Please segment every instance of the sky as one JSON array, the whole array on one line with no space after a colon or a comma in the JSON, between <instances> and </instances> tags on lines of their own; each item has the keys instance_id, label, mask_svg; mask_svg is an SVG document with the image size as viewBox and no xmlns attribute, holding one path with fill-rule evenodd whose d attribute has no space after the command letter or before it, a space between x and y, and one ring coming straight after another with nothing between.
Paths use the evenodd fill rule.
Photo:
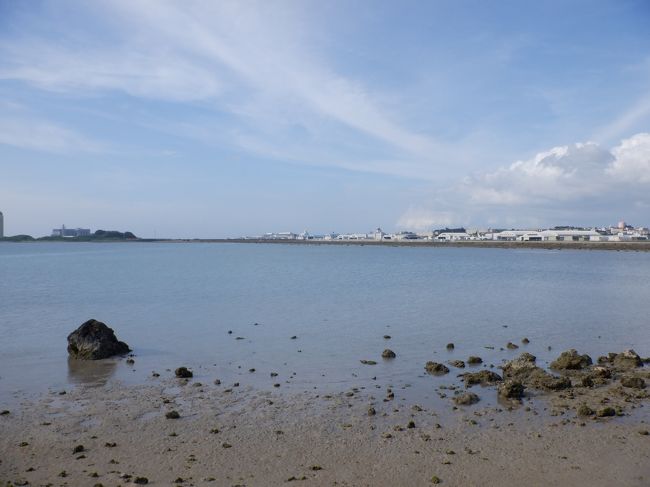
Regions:
<instances>
[{"instance_id":1,"label":"sky","mask_svg":"<svg viewBox=\"0 0 650 487\"><path fill-rule=\"evenodd\" d=\"M557 225L604 226L623 219L632 224L650 226L650 4L647 0L467 1L384 1L374 0L182 1L148 0L40 1L0 0L0 211L4 212L5 234L46 235L59 226L130 231L141 237L200 238L233 237L279 231L320 233L412 230L423 231L449 226L476 228L539 228Z\"/></svg>"}]
</instances>

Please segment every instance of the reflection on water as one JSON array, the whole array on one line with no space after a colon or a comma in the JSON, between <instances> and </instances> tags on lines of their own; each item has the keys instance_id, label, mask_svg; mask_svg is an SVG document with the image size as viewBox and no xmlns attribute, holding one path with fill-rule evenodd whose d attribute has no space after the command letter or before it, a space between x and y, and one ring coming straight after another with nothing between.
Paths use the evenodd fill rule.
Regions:
<instances>
[{"instance_id":1,"label":"reflection on water","mask_svg":"<svg viewBox=\"0 0 650 487\"><path fill-rule=\"evenodd\" d=\"M96 386L102 386L112 377L116 370L119 361L115 359L93 360L80 360L68 358L68 381L73 384Z\"/></svg>"}]
</instances>

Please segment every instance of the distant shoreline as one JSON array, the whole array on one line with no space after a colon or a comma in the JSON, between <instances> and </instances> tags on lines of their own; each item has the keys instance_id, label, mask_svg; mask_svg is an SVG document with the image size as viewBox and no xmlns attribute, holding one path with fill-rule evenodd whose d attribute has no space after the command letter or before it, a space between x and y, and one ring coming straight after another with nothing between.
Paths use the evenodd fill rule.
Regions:
<instances>
[{"instance_id":1,"label":"distant shoreline","mask_svg":"<svg viewBox=\"0 0 650 487\"><path fill-rule=\"evenodd\" d=\"M364 240L283 240L257 239L141 239L140 241L163 243L229 243L298 245L369 246L446 248L450 247L461 248L500 248L507 249L586 250L640 251L650 252L650 241L620 242L590 242L556 241L469 241L447 242L417 241L386 241Z\"/></svg>"},{"instance_id":2,"label":"distant shoreline","mask_svg":"<svg viewBox=\"0 0 650 487\"><path fill-rule=\"evenodd\" d=\"M294 245L335 246L366 246L448 248L486 248L519 249L568 250L597 250L650 252L650 241L606 242L596 242L582 241L578 242L568 241L470 241L445 242L425 241L386 241L364 240L308 240L236 239L149 239L145 238L124 240L114 239L106 239L86 240L72 238L57 240L26 240L14 241L6 239L0 243L27 243L31 244L56 242L79 243L208 243Z\"/></svg>"}]
</instances>

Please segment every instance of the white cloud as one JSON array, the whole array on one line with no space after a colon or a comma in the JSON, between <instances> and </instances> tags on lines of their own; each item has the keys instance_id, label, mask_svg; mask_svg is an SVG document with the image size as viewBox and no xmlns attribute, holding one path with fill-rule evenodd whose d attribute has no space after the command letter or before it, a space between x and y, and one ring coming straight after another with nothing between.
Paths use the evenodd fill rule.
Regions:
<instances>
[{"instance_id":1,"label":"white cloud","mask_svg":"<svg viewBox=\"0 0 650 487\"><path fill-rule=\"evenodd\" d=\"M457 185L434 192L435 202L428 207L436 209L428 212L425 205L407 209L397 224L403 228L421 229L439 226L469 224L505 226L528 226L535 228L548 224L606 224L603 218L621 218L625 215L637 215L650 205L650 133L640 133L623 140L613 148L607 149L591 142L556 147L540 153L529 159L518 161L490 172L479 173L465 178ZM578 215L584 219L586 214L594 219L590 222L572 220ZM458 215L471 215L471 221L460 220Z\"/></svg>"},{"instance_id":2,"label":"white cloud","mask_svg":"<svg viewBox=\"0 0 650 487\"><path fill-rule=\"evenodd\" d=\"M650 183L650 133L640 133L628 139L623 140L621 144L612 149L612 153L615 158L611 166L607 168L607 173L611 175L618 180L630 183L636 183L645 184Z\"/></svg>"},{"instance_id":3,"label":"white cloud","mask_svg":"<svg viewBox=\"0 0 650 487\"><path fill-rule=\"evenodd\" d=\"M462 185L462 192L469 195L473 203L493 205L518 205L528 203L548 201L568 201L595 194L606 189L608 182L605 176L607 169L615 160L615 156L609 151L594 143L588 142L553 148L538 154L529 160L521 160L492 172L480 174L465 179Z\"/></svg>"},{"instance_id":4,"label":"white cloud","mask_svg":"<svg viewBox=\"0 0 650 487\"><path fill-rule=\"evenodd\" d=\"M102 150L102 144L65 127L52 123L35 119L11 117L13 118L0 118L0 144L27 149L58 153L85 152L96 152Z\"/></svg>"}]
</instances>

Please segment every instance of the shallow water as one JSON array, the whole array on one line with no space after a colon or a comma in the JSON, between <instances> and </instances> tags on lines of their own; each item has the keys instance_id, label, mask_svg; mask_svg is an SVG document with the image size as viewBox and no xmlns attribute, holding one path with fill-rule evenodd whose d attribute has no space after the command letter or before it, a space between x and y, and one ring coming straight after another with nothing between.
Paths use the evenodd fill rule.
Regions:
<instances>
[{"instance_id":1,"label":"shallow water","mask_svg":"<svg viewBox=\"0 0 650 487\"><path fill-rule=\"evenodd\" d=\"M436 381L422 373L426 360L442 361L480 355L487 364L499 364L525 350L535 354L543 365L568 347L595 356L632 347L642 356L650 355L650 253L599 251L564 251L469 248L412 248L344 246L235 244L75 243L38 243L34 244L0 244L0 405L20 396L82 384L100 385L112 379L134 384L150 380L153 369L167 377L177 365L193 366L197 380L208 382L220 377L225 384L237 381L246 386L269 388L278 381L284 389L340 390L358 385L391 384L430 394L434 385L452 383L455 373ZM136 364L130 367L121 359L89 364L68 362L65 336L90 317L105 322L134 349ZM387 346L397 353L397 359L384 361L379 355ZM509 340L520 345L518 351L500 350ZM379 362L373 366L359 364L360 358ZM457 345L451 353L444 348L449 341ZM521 345L522 337L530 338L530 345ZM273 371L280 373L275 380L268 374Z\"/></svg>"}]
</instances>

